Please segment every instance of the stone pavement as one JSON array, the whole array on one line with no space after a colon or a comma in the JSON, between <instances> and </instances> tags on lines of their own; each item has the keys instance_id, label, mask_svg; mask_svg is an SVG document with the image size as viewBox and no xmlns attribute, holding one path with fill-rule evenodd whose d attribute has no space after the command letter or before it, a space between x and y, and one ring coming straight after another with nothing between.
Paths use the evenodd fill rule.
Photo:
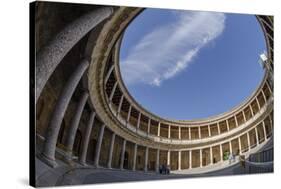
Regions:
<instances>
[{"instance_id":1,"label":"stone pavement","mask_svg":"<svg viewBox=\"0 0 281 189\"><path fill-rule=\"evenodd\" d=\"M140 181L149 181L167 179L192 178L196 177L217 176L232 175L241 174L245 174L243 167L242 169L238 163L234 165L225 169L208 173L196 174L189 175L187 174L174 174L166 175L158 174L154 172L133 171L127 170L107 169L99 168L95 168L90 166L86 167L80 166L78 163L71 167L68 166L61 161L58 161L58 168L53 169L45 165L41 160L37 159L36 162L38 169L36 180L36 185L39 187L70 185L90 184L101 183L125 182Z\"/></svg>"}]
</instances>

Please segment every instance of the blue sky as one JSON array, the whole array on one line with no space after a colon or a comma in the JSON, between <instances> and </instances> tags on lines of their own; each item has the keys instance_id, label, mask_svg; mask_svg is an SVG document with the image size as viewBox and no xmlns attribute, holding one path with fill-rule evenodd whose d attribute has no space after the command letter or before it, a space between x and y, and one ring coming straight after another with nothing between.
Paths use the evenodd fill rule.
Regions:
<instances>
[{"instance_id":1,"label":"blue sky","mask_svg":"<svg viewBox=\"0 0 281 189\"><path fill-rule=\"evenodd\" d=\"M261 81L264 73L258 62L259 56L265 49L265 43L262 31L256 18L252 15L209 12L155 9L145 9L129 26L126 31L121 45L120 58L120 65L122 77L130 93L135 99L140 104L151 112L165 118L181 120L203 118L215 115L229 110L243 101L254 91Z\"/></svg>"}]
</instances>

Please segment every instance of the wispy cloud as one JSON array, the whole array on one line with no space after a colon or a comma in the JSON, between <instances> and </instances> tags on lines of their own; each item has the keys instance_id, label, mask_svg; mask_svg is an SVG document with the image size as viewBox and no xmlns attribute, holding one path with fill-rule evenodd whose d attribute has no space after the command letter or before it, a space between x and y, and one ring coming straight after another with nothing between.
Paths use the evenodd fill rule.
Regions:
<instances>
[{"instance_id":1,"label":"wispy cloud","mask_svg":"<svg viewBox=\"0 0 281 189\"><path fill-rule=\"evenodd\" d=\"M170 22L154 29L140 40L128 53L127 57L121 60L121 71L126 84L130 85L135 84L142 83L159 86L163 83L163 81L171 78L182 72L192 61L195 56L199 53L202 48L215 39L223 32L225 25L225 17L224 13L196 12L176 11L171 14L176 17L177 22Z\"/></svg>"}]
</instances>

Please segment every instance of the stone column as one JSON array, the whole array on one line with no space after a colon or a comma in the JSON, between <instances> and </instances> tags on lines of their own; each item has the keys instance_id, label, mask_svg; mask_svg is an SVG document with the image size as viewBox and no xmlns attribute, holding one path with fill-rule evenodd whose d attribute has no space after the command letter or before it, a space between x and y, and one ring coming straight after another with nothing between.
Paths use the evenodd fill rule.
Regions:
<instances>
[{"instance_id":1,"label":"stone column","mask_svg":"<svg viewBox=\"0 0 281 189\"><path fill-rule=\"evenodd\" d=\"M181 151L178 151L178 170L181 170Z\"/></svg>"},{"instance_id":2,"label":"stone column","mask_svg":"<svg viewBox=\"0 0 281 189\"><path fill-rule=\"evenodd\" d=\"M235 127L238 127L238 123L236 115L234 115L235 123Z\"/></svg>"},{"instance_id":3,"label":"stone column","mask_svg":"<svg viewBox=\"0 0 281 189\"><path fill-rule=\"evenodd\" d=\"M250 111L253 118L254 114L251 104L249 105L250 109Z\"/></svg>"},{"instance_id":4,"label":"stone column","mask_svg":"<svg viewBox=\"0 0 281 189\"><path fill-rule=\"evenodd\" d=\"M201 138L201 127L199 125L198 130L198 134L200 140Z\"/></svg>"},{"instance_id":5,"label":"stone column","mask_svg":"<svg viewBox=\"0 0 281 189\"><path fill-rule=\"evenodd\" d=\"M221 133L219 123L217 123L218 133L219 135Z\"/></svg>"},{"instance_id":6,"label":"stone column","mask_svg":"<svg viewBox=\"0 0 281 189\"><path fill-rule=\"evenodd\" d=\"M140 124L141 112L139 112L137 123L137 129L139 129Z\"/></svg>"},{"instance_id":7,"label":"stone column","mask_svg":"<svg viewBox=\"0 0 281 189\"><path fill-rule=\"evenodd\" d=\"M105 78L105 84L106 84L111 74L114 69L115 68L114 63L113 63L106 75Z\"/></svg>"},{"instance_id":8,"label":"stone column","mask_svg":"<svg viewBox=\"0 0 281 189\"><path fill-rule=\"evenodd\" d=\"M263 90L261 90L262 95L265 102L267 101L266 97Z\"/></svg>"},{"instance_id":9,"label":"stone column","mask_svg":"<svg viewBox=\"0 0 281 189\"><path fill-rule=\"evenodd\" d=\"M267 135L265 126L265 122L264 121L262 122L263 126L264 138L266 141L267 139Z\"/></svg>"},{"instance_id":10,"label":"stone column","mask_svg":"<svg viewBox=\"0 0 281 189\"><path fill-rule=\"evenodd\" d=\"M148 147L146 147L145 154L145 162L144 171L147 172L148 168L148 149L149 151Z\"/></svg>"},{"instance_id":11,"label":"stone column","mask_svg":"<svg viewBox=\"0 0 281 189\"><path fill-rule=\"evenodd\" d=\"M189 150L189 168L192 169L192 150Z\"/></svg>"},{"instance_id":12,"label":"stone column","mask_svg":"<svg viewBox=\"0 0 281 189\"><path fill-rule=\"evenodd\" d=\"M122 170L124 165L124 161L126 146L126 141L124 138L122 147L121 156L120 169Z\"/></svg>"},{"instance_id":13,"label":"stone column","mask_svg":"<svg viewBox=\"0 0 281 189\"><path fill-rule=\"evenodd\" d=\"M242 153L241 140L239 136L238 138L239 150L239 154L243 154Z\"/></svg>"},{"instance_id":14,"label":"stone column","mask_svg":"<svg viewBox=\"0 0 281 189\"><path fill-rule=\"evenodd\" d=\"M255 127L256 141L256 145L259 146L259 142L258 133L257 127Z\"/></svg>"},{"instance_id":15,"label":"stone column","mask_svg":"<svg viewBox=\"0 0 281 189\"><path fill-rule=\"evenodd\" d=\"M251 146L250 139L249 132L247 132L247 139L248 145L248 149L249 151Z\"/></svg>"},{"instance_id":16,"label":"stone column","mask_svg":"<svg viewBox=\"0 0 281 189\"><path fill-rule=\"evenodd\" d=\"M220 154L221 160L223 163L223 153L222 144L220 144Z\"/></svg>"},{"instance_id":17,"label":"stone column","mask_svg":"<svg viewBox=\"0 0 281 189\"><path fill-rule=\"evenodd\" d=\"M72 159L72 152L75 138L79 124L83 110L88 98L88 92L84 92L82 96L79 101L77 108L71 123L70 127L67 134L66 143L66 151L65 158L67 161L71 161Z\"/></svg>"},{"instance_id":18,"label":"stone column","mask_svg":"<svg viewBox=\"0 0 281 189\"><path fill-rule=\"evenodd\" d=\"M114 85L109 98L109 102L111 105L112 99L113 97L118 83L117 80L114 84Z\"/></svg>"},{"instance_id":19,"label":"stone column","mask_svg":"<svg viewBox=\"0 0 281 189\"><path fill-rule=\"evenodd\" d=\"M191 140L191 127L189 127L189 140Z\"/></svg>"},{"instance_id":20,"label":"stone column","mask_svg":"<svg viewBox=\"0 0 281 189\"><path fill-rule=\"evenodd\" d=\"M90 118L87 124L85 132L85 135L82 142L82 151L81 155L79 159L79 161L82 165L86 165L86 159L88 147L89 141L91 134L92 128L93 126L96 113L93 111L92 110L90 117Z\"/></svg>"},{"instance_id":21,"label":"stone column","mask_svg":"<svg viewBox=\"0 0 281 189\"><path fill-rule=\"evenodd\" d=\"M202 168L202 157L203 159L202 153L202 149L200 149L199 154L200 152L199 156L200 154L200 168Z\"/></svg>"},{"instance_id":22,"label":"stone column","mask_svg":"<svg viewBox=\"0 0 281 189\"><path fill-rule=\"evenodd\" d=\"M159 171L159 163L160 155L160 151L161 150L157 149L156 160L156 165L155 170L157 174Z\"/></svg>"},{"instance_id":23,"label":"stone column","mask_svg":"<svg viewBox=\"0 0 281 189\"><path fill-rule=\"evenodd\" d=\"M168 128L168 137L170 140L171 136L171 125L169 125Z\"/></svg>"},{"instance_id":24,"label":"stone column","mask_svg":"<svg viewBox=\"0 0 281 189\"><path fill-rule=\"evenodd\" d=\"M208 136L211 137L211 134L210 125L208 125Z\"/></svg>"},{"instance_id":25,"label":"stone column","mask_svg":"<svg viewBox=\"0 0 281 189\"><path fill-rule=\"evenodd\" d=\"M233 152L232 148L232 144L230 140L229 142L230 154L234 153Z\"/></svg>"},{"instance_id":26,"label":"stone column","mask_svg":"<svg viewBox=\"0 0 281 189\"><path fill-rule=\"evenodd\" d=\"M124 95L122 95L119 103L118 110L116 113L116 117L117 116L120 114L121 108L123 103Z\"/></svg>"},{"instance_id":27,"label":"stone column","mask_svg":"<svg viewBox=\"0 0 281 189\"><path fill-rule=\"evenodd\" d=\"M134 146L134 150L133 163L133 171L137 170L136 169L136 164L137 150L137 146L136 142Z\"/></svg>"},{"instance_id":28,"label":"stone column","mask_svg":"<svg viewBox=\"0 0 281 189\"><path fill-rule=\"evenodd\" d=\"M230 129L229 126L228 119L226 119L227 131L231 130Z\"/></svg>"},{"instance_id":29,"label":"stone column","mask_svg":"<svg viewBox=\"0 0 281 189\"><path fill-rule=\"evenodd\" d=\"M131 111L132 106L130 104L127 116L126 125L128 124L130 119Z\"/></svg>"},{"instance_id":30,"label":"stone column","mask_svg":"<svg viewBox=\"0 0 281 189\"><path fill-rule=\"evenodd\" d=\"M272 93L272 91L270 83L267 81L266 80L265 84L269 90L270 92L271 95Z\"/></svg>"},{"instance_id":31,"label":"stone column","mask_svg":"<svg viewBox=\"0 0 281 189\"><path fill-rule=\"evenodd\" d=\"M99 160L101 147L102 143L103 137L105 127L104 123L101 127L99 134L98 139L96 146L95 156L94 161L94 166L97 167L99 166Z\"/></svg>"},{"instance_id":32,"label":"stone column","mask_svg":"<svg viewBox=\"0 0 281 189\"><path fill-rule=\"evenodd\" d=\"M181 139L181 127L179 127L179 139Z\"/></svg>"},{"instance_id":33,"label":"stone column","mask_svg":"<svg viewBox=\"0 0 281 189\"><path fill-rule=\"evenodd\" d=\"M147 132L148 135L150 133L151 119L149 117L148 121L148 125Z\"/></svg>"},{"instance_id":34,"label":"stone column","mask_svg":"<svg viewBox=\"0 0 281 189\"><path fill-rule=\"evenodd\" d=\"M157 136L160 137L160 121L158 124L158 129Z\"/></svg>"},{"instance_id":35,"label":"stone column","mask_svg":"<svg viewBox=\"0 0 281 189\"><path fill-rule=\"evenodd\" d=\"M244 110L242 110L242 111L244 122L246 122L246 118Z\"/></svg>"},{"instance_id":36,"label":"stone column","mask_svg":"<svg viewBox=\"0 0 281 189\"><path fill-rule=\"evenodd\" d=\"M111 141L110 145L109 154L107 167L110 168L111 168L112 161L112 157L114 148L115 136L117 134L113 133L112 134Z\"/></svg>"},{"instance_id":37,"label":"stone column","mask_svg":"<svg viewBox=\"0 0 281 189\"><path fill-rule=\"evenodd\" d=\"M170 150L168 150L167 157L167 165L170 165Z\"/></svg>"},{"instance_id":38,"label":"stone column","mask_svg":"<svg viewBox=\"0 0 281 189\"><path fill-rule=\"evenodd\" d=\"M59 64L65 56L79 40L81 40L86 34L100 23L107 18L113 13L113 9L108 7L99 8L95 9L75 20L68 25L60 32L43 48L36 54L36 103L44 87L48 80ZM47 159L51 160L51 165L55 165L54 161L54 157L50 153L45 152L44 154Z\"/></svg>"},{"instance_id":39,"label":"stone column","mask_svg":"<svg viewBox=\"0 0 281 189\"><path fill-rule=\"evenodd\" d=\"M213 163L213 151L211 146L210 148L210 165L214 164Z\"/></svg>"},{"instance_id":40,"label":"stone column","mask_svg":"<svg viewBox=\"0 0 281 189\"><path fill-rule=\"evenodd\" d=\"M273 131L273 121L270 115L269 116L270 124L271 130L271 134Z\"/></svg>"},{"instance_id":41,"label":"stone column","mask_svg":"<svg viewBox=\"0 0 281 189\"><path fill-rule=\"evenodd\" d=\"M256 99L258 106L259 111L261 107L260 108L260 104L257 97L256 98Z\"/></svg>"},{"instance_id":42,"label":"stone column","mask_svg":"<svg viewBox=\"0 0 281 189\"><path fill-rule=\"evenodd\" d=\"M84 59L76 68L76 69L72 74L65 85L57 101L53 112L52 113L48 128L47 127L47 132L43 149L41 156L41 159L50 166L56 168L57 164L55 160L55 153L57 140L61 125L65 113L72 96L81 78L88 67L89 66L89 62L88 61Z\"/></svg>"}]
</instances>

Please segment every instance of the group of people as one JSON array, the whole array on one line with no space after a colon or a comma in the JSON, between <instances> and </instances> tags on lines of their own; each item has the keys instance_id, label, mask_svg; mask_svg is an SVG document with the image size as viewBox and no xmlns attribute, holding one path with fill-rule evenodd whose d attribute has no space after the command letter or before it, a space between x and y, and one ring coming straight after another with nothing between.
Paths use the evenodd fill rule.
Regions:
<instances>
[{"instance_id":1,"label":"group of people","mask_svg":"<svg viewBox=\"0 0 281 189\"><path fill-rule=\"evenodd\" d=\"M236 155L235 153L231 153L226 151L224 155L224 158L227 158L229 160L229 164L235 163L236 161ZM161 164L159 167L159 173L162 174L170 174L170 166L165 164ZM239 154L239 150L237 153ZM215 158L214 161L215 163Z\"/></svg>"},{"instance_id":2,"label":"group of people","mask_svg":"<svg viewBox=\"0 0 281 189\"><path fill-rule=\"evenodd\" d=\"M233 161L233 164L236 160L236 155L231 153L229 153L228 157L229 163L230 165Z\"/></svg>"},{"instance_id":3,"label":"group of people","mask_svg":"<svg viewBox=\"0 0 281 189\"><path fill-rule=\"evenodd\" d=\"M163 164L159 166L159 173L162 174L170 174L170 166L165 164Z\"/></svg>"}]
</instances>

